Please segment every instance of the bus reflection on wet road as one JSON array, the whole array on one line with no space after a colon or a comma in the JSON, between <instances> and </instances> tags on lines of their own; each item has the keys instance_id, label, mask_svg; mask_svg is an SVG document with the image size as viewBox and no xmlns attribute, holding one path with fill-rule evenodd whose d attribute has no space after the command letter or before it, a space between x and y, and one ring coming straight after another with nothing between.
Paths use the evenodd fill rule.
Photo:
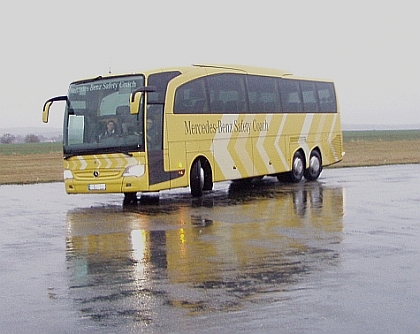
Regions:
<instances>
[{"instance_id":1,"label":"bus reflection on wet road","mask_svg":"<svg viewBox=\"0 0 420 334\"><path fill-rule=\"evenodd\" d=\"M291 185L279 183L275 178L266 178L253 184L220 183L200 200L193 200L187 188L161 192L159 196L145 195L137 206L122 207L122 194L67 196L61 183L14 186L0 186L0 333L198 333L276 333L280 332L295 333L407 333L420 331L420 242L420 164L364 168L326 169L318 181Z\"/></svg>"},{"instance_id":2,"label":"bus reflection on wet road","mask_svg":"<svg viewBox=\"0 0 420 334\"><path fill-rule=\"evenodd\" d=\"M221 311L238 311L244 309L247 305L280 301L284 296L284 291L296 289L295 283L302 281L314 271L329 271L329 267L338 265L340 258L336 248L342 239L343 188L324 186L318 182L295 185L280 185L270 180L250 185L232 183L228 191L219 190L201 200L191 201L189 194L175 198L148 199L150 203L127 209L119 207L91 208L68 211L67 216L68 235L67 242L67 263L70 273L70 293L78 309L87 317L103 324L125 322L129 319L144 325L151 324L158 318L155 313L157 309L164 310L170 315L172 308L178 308L189 314L197 315Z\"/></svg>"}]
</instances>

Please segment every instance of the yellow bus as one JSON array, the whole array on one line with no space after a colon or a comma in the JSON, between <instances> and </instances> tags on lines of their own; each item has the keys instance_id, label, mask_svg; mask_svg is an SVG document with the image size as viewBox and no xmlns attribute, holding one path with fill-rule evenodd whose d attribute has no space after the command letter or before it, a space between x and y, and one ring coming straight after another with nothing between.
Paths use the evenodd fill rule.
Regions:
<instances>
[{"instance_id":1,"label":"yellow bus","mask_svg":"<svg viewBox=\"0 0 420 334\"><path fill-rule=\"evenodd\" d=\"M311 181L318 179L323 167L342 161L343 155L341 120L333 81L295 77L286 71L245 66L221 65L194 65L187 67L158 69L136 74L101 76L71 83L67 95L49 99L43 106L43 121L48 122L49 110L52 103L60 100L66 102L63 139L65 189L69 193L125 193L124 204L137 202L137 192L151 192L180 187L190 187L192 196L199 197L206 191L211 190L214 182L229 180L250 179L269 175L299 183L304 178Z\"/></svg>"}]
</instances>

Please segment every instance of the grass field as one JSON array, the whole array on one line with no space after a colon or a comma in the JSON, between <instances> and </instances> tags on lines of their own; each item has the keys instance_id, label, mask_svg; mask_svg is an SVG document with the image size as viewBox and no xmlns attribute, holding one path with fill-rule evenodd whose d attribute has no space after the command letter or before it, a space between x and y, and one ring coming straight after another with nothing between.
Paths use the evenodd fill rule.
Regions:
<instances>
[{"instance_id":1,"label":"grass field","mask_svg":"<svg viewBox=\"0 0 420 334\"><path fill-rule=\"evenodd\" d=\"M62 152L62 142L54 142L52 143L36 143L14 144L0 144L0 157L7 155L19 155L40 154L47 154L51 153Z\"/></svg>"},{"instance_id":2,"label":"grass field","mask_svg":"<svg viewBox=\"0 0 420 334\"><path fill-rule=\"evenodd\" d=\"M405 164L420 163L420 130L390 130L388 131L343 131L344 150L346 154L343 161L333 166L334 168L343 167L368 166L391 164ZM61 143L29 143L25 144L0 144L0 184L24 184L29 183L62 181L63 161Z\"/></svg>"},{"instance_id":3,"label":"grass field","mask_svg":"<svg viewBox=\"0 0 420 334\"><path fill-rule=\"evenodd\" d=\"M392 164L405 164L420 163L420 130L385 130L381 131L343 131L344 150L346 153L343 161L331 167L345 167L368 166Z\"/></svg>"},{"instance_id":4,"label":"grass field","mask_svg":"<svg viewBox=\"0 0 420 334\"><path fill-rule=\"evenodd\" d=\"M344 143L348 143L356 141L405 141L420 140L420 130L371 130L369 131L343 131L343 139Z\"/></svg>"}]
</instances>

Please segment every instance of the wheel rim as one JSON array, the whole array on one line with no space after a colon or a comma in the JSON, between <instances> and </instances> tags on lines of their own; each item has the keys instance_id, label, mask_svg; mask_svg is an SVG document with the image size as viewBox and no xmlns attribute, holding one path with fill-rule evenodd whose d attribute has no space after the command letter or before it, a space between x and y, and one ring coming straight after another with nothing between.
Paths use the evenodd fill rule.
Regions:
<instances>
[{"instance_id":1,"label":"wheel rim","mask_svg":"<svg viewBox=\"0 0 420 334\"><path fill-rule=\"evenodd\" d=\"M204 175L204 170L201 166L201 162L198 160L193 163L193 165L191 171L190 178L190 182L191 192L194 197L199 197L202 195L204 183L205 176Z\"/></svg>"},{"instance_id":2,"label":"wheel rim","mask_svg":"<svg viewBox=\"0 0 420 334\"><path fill-rule=\"evenodd\" d=\"M310 160L310 172L313 176L317 175L320 169L320 162L317 156L312 156Z\"/></svg>"},{"instance_id":3,"label":"wheel rim","mask_svg":"<svg viewBox=\"0 0 420 334\"><path fill-rule=\"evenodd\" d=\"M296 156L293 162L293 174L295 179L297 180L301 179L303 174L304 166L302 159L301 160L300 156Z\"/></svg>"},{"instance_id":4,"label":"wheel rim","mask_svg":"<svg viewBox=\"0 0 420 334\"><path fill-rule=\"evenodd\" d=\"M199 185L202 190L204 186L204 180L205 178L204 173L204 169L200 167L199 172Z\"/></svg>"}]
</instances>

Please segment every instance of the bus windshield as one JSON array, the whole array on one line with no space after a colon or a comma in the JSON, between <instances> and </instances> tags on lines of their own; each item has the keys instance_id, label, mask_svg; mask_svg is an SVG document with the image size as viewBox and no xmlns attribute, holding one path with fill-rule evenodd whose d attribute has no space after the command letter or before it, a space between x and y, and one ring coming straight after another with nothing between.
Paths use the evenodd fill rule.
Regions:
<instances>
[{"instance_id":1,"label":"bus windshield","mask_svg":"<svg viewBox=\"0 0 420 334\"><path fill-rule=\"evenodd\" d=\"M76 155L84 153L104 153L138 151L144 151L144 138L143 134L144 122L142 103L138 114L134 115L130 114L129 103L130 93L144 85L144 76L137 75L135 76L122 76L103 79L100 77L94 80L74 82L70 85L64 121L64 154L69 155Z\"/></svg>"}]
</instances>

